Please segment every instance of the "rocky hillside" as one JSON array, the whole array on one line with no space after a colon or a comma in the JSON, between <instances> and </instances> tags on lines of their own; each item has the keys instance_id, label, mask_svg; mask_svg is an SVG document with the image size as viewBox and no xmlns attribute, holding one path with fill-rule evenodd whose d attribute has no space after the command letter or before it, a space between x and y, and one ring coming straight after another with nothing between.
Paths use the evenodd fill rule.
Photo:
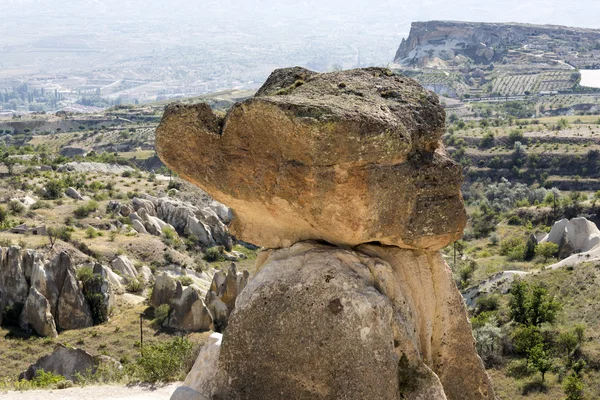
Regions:
<instances>
[{"instance_id":1,"label":"rocky hillside","mask_svg":"<svg viewBox=\"0 0 600 400\"><path fill-rule=\"evenodd\" d=\"M519 24L513 23L486 23L443 21L413 22L408 38L403 39L396 53L394 61L404 65L428 66L441 62L451 65L459 65L467 61L477 64L489 64L493 62L514 63L520 57L528 54L539 58L538 63L550 63L562 55L567 57L567 61L572 61L580 67L590 67L599 63L596 57L600 54L600 30L567 27L563 26Z\"/></svg>"}]
</instances>

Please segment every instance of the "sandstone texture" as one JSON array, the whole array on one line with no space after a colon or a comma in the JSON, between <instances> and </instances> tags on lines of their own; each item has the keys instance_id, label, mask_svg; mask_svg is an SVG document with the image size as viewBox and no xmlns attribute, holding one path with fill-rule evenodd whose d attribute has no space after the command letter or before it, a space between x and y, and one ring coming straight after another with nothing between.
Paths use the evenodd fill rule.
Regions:
<instances>
[{"instance_id":1,"label":"sandstone texture","mask_svg":"<svg viewBox=\"0 0 600 400\"><path fill-rule=\"evenodd\" d=\"M452 281L450 272L438 253L367 245L354 252L320 244L303 242L291 247L270 252L260 270L240 295L237 306L230 318L218 355L217 374L209 378L196 377L185 384L208 398L221 399L367 399L493 399L494 394L482 363L477 354L462 299Z\"/></svg>"},{"instance_id":2,"label":"sandstone texture","mask_svg":"<svg viewBox=\"0 0 600 400\"><path fill-rule=\"evenodd\" d=\"M91 308L85 297L82 285L77 278L77 272L68 253L62 252L50 261L43 260L41 256L33 250L25 250L15 246L6 249L0 248L0 310L4 311L7 307L22 308L18 323L25 330L33 330L37 335L55 337L60 330L85 328L94 324ZM109 279L118 277L107 268L99 265L94 271L102 277L96 281L99 287L89 289L102 295L104 301L103 310L104 315L108 315L108 310L114 299Z\"/></svg>"},{"instance_id":3,"label":"sandstone texture","mask_svg":"<svg viewBox=\"0 0 600 400\"><path fill-rule=\"evenodd\" d=\"M466 218L460 192L461 168L447 157L440 143L445 115L435 96L411 80L379 67L321 74L299 68L276 70L253 98L235 105L224 118L214 114L207 105L169 105L157 132L157 151L165 164L234 210L229 229L238 239L267 248L258 256L255 276L238 273L235 266L215 274L203 304L212 317L213 327L224 335L209 339L183 385L171 399L251 400L290 399L488 400L496 397L476 348L464 303L449 270L437 250L461 237ZM199 298L189 289L187 299L174 283L162 282L161 298L174 297L197 305Z\"/></svg>"},{"instance_id":4,"label":"sandstone texture","mask_svg":"<svg viewBox=\"0 0 600 400\"><path fill-rule=\"evenodd\" d=\"M157 151L162 160L184 178L206 190L213 198L233 208L234 218L229 228L238 239L269 248L285 247L302 240L317 239L340 245L353 246L368 242L375 242L402 247L436 250L461 237L465 215L459 188L462 181L461 168L446 156L440 145L445 115L437 97L406 77L391 74L387 69L372 68L320 74L300 68L275 70L255 97L233 106L224 119L215 115L207 104L168 106L157 130Z\"/></svg>"}]
</instances>

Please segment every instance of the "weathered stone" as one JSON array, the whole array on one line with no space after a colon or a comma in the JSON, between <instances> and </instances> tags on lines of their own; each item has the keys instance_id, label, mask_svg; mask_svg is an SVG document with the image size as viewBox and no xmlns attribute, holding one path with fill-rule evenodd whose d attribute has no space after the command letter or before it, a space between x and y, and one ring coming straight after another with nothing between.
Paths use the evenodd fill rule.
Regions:
<instances>
[{"instance_id":1,"label":"weathered stone","mask_svg":"<svg viewBox=\"0 0 600 400\"><path fill-rule=\"evenodd\" d=\"M132 219L132 225L133 229L139 233L144 234L148 234L148 232L145 227L143 223L140 220L136 219Z\"/></svg>"},{"instance_id":2,"label":"weathered stone","mask_svg":"<svg viewBox=\"0 0 600 400\"><path fill-rule=\"evenodd\" d=\"M22 262L21 251L20 247L14 246L4 250L0 247L0 314L6 306L17 303L24 304L29 294L29 290Z\"/></svg>"},{"instance_id":3,"label":"weathered stone","mask_svg":"<svg viewBox=\"0 0 600 400\"><path fill-rule=\"evenodd\" d=\"M38 359L35 364L30 365L27 370L23 372L19 375L19 379L32 380L35 376L36 371L42 369L47 372L51 372L55 374L61 375L70 380L76 381L76 374L95 373L97 368L98 363L92 355L81 349L71 348L65 346L61 344L57 344L52 354L44 356Z\"/></svg>"},{"instance_id":4,"label":"weathered stone","mask_svg":"<svg viewBox=\"0 0 600 400\"><path fill-rule=\"evenodd\" d=\"M167 325L172 328L181 330L198 332L199 331L206 331L210 329L212 324L212 317L202 298L203 296L199 288L194 285L190 285L184 290L181 297L172 302L171 309Z\"/></svg>"},{"instance_id":5,"label":"weathered stone","mask_svg":"<svg viewBox=\"0 0 600 400\"><path fill-rule=\"evenodd\" d=\"M153 216L156 215L156 211L154 205L152 201L135 197L132 200L132 204L134 209L139 213L141 209L145 210L148 214Z\"/></svg>"},{"instance_id":6,"label":"weathered stone","mask_svg":"<svg viewBox=\"0 0 600 400\"><path fill-rule=\"evenodd\" d=\"M145 283L149 283L154 282L154 276L149 266L143 265L138 269L139 276L141 276Z\"/></svg>"},{"instance_id":7,"label":"weathered stone","mask_svg":"<svg viewBox=\"0 0 600 400\"><path fill-rule=\"evenodd\" d=\"M157 130L157 152L163 161L184 178L201 187L217 200L233 208L235 217L229 228L240 239L270 248L285 247L302 240L318 239L341 245L355 245L373 241L407 248L438 249L461 237L466 220L460 192L461 168L444 154L440 141L444 130L444 112L436 97L409 78L393 75L387 69L373 68L319 74L300 68L276 70L253 98L234 105L223 121L205 104L168 106Z\"/></svg>"},{"instance_id":8,"label":"weathered stone","mask_svg":"<svg viewBox=\"0 0 600 400\"><path fill-rule=\"evenodd\" d=\"M33 286L30 291L21 315L21 326L24 330L30 327L40 336L54 337L58 336L55 323L48 300Z\"/></svg>"},{"instance_id":9,"label":"weathered stone","mask_svg":"<svg viewBox=\"0 0 600 400\"><path fill-rule=\"evenodd\" d=\"M65 330L86 328L93 325L93 319L89 305L85 299L76 277L74 270L70 270L67 274L59 297L57 311L55 315L58 327Z\"/></svg>"},{"instance_id":10,"label":"weathered stone","mask_svg":"<svg viewBox=\"0 0 600 400\"><path fill-rule=\"evenodd\" d=\"M206 307L209 311L213 321L213 330L217 332L223 332L227 326L228 322L229 310L227 306L219 297L216 293L211 290L207 294L205 300Z\"/></svg>"},{"instance_id":11,"label":"weathered stone","mask_svg":"<svg viewBox=\"0 0 600 400\"><path fill-rule=\"evenodd\" d=\"M156 279L152 293L152 295L149 301L153 307L157 307L163 304L171 304L173 300L179 298L177 295L177 282L171 277L167 274L163 272Z\"/></svg>"},{"instance_id":12,"label":"weathered stone","mask_svg":"<svg viewBox=\"0 0 600 400\"><path fill-rule=\"evenodd\" d=\"M72 187L68 187L65 192L66 196L76 200L83 200L83 196L74 188Z\"/></svg>"},{"instance_id":13,"label":"weathered stone","mask_svg":"<svg viewBox=\"0 0 600 400\"><path fill-rule=\"evenodd\" d=\"M305 399L447 399L451 400L494 399L494 394L482 363L477 354L463 302L451 278L449 270L438 253L377 246L361 246L360 252L311 243L299 243L289 248L270 252L256 275L239 296L237 306L230 316L213 377L220 387L204 391L210 383L194 368L185 384L209 398L246 399L271 399L282 398Z\"/></svg>"},{"instance_id":14,"label":"weathered stone","mask_svg":"<svg viewBox=\"0 0 600 400\"><path fill-rule=\"evenodd\" d=\"M134 278L137 276L137 272L133 264L129 259L129 258L123 255L120 255L113 259L111 263L111 268L119 273L126 278Z\"/></svg>"},{"instance_id":15,"label":"weathered stone","mask_svg":"<svg viewBox=\"0 0 600 400\"><path fill-rule=\"evenodd\" d=\"M212 333L205 344L202 348L196 360L192 369L186 378L182 386L176 389L169 400L203 400L214 399L214 397L225 382L221 382L223 374L218 367L218 362L221 346L222 334L218 333Z\"/></svg>"}]
</instances>

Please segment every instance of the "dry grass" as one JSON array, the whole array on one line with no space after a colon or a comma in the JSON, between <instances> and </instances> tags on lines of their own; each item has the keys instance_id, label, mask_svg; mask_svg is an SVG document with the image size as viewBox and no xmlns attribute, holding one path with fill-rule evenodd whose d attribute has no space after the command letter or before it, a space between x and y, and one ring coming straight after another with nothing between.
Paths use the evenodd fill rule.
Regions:
<instances>
[{"instance_id":1,"label":"dry grass","mask_svg":"<svg viewBox=\"0 0 600 400\"><path fill-rule=\"evenodd\" d=\"M0 328L0 353L2 357L0 364L0 381L15 380L20 372L24 370L41 356L52 353L55 343L59 342L67 345L84 349L94 355L108 355L124 363L133 362L140 354L139 342L140 338L139 314L146 311L147 305L133 305L121 300L117 304L113 317L105 324L83 329L62 332L56 339L41 338L34 335L26 335L16 328ZM175 332L156 328L151 325L152 314L143 318L144 343L172 341ZM205 342L210 332L194 333L189 335L190 340L200 345Z\"/></svg>"}]
</instances>

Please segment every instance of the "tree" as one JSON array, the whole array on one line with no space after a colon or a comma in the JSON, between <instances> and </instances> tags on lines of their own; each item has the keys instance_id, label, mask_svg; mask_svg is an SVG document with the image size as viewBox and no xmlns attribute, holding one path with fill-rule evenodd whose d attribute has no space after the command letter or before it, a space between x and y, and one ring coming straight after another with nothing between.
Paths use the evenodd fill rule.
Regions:
<instances>
[{"instance_id":1,"label":"tree","mask_svg":"<svg viewBox=\"0 0 600 400\"><path fill-rule=\"evenodd\" d=\"M552 361L547 353L544 349L543 344L539 344L531 348L528 352L528 363L539 372L540 372L543 385L545 378L545 373L552 368Z\"/></svg>"},{"instance_id":2,"label":"tree","mask_svg":"<svg viewBox=\"0 0 600 400\"><path fill-rule=\"evenodd\" d=\"M546 262L548 258L553 257L557 254L558 250L558 245L554 243L548 242L542 242L537 245L535 249L535 254L544 258L544 263Z\"/></svg>"},{"instance_id":3,"label":"tree","mask_svg":"<svg viewBox=\"0 0 600 400\"><path fill-rule=\"evenodd\" d=\"M527 320L526 298L527 284L520 280L516 280L513 284L510 290L511 297L509 303L510 314L511 319L518 323L522 324L526 324Z\"/></svg>"},{"instance_id":4,"label":"tree","mask_svg":"<svg viewBox=\"0 0 600 400\"><path fill-rule=\"evenodd\" d=\"M520 280L516 280L513 284L510 291L511 297L509 304L509 316L516 322L523 325L532 326L538 326L546 322L553 323L557 313L560 308L560 304L549 294L546 288L539 284L534 284L530 285Z\"/></svg>"},{"instance_id":5,"label":"tree","mask_svg":"<svg viewBox=\"0 0 600 400\"><path fill-rule=\"evenodd\" d=\"M8 216L8 213L4 207L0 206L0 226L4 224L7 220Z\"/></svg>"},{"instance_id":6,"label":"tree","mask_svg":"<svg viewBox=\"0 0 600 400\"><path fill-rule=\"evenodd\" d=\"M563 381L563 390L566 395L566 400L583 400L583 395L584 384L580 377L576 374L571 374Z\"/></svg>"},{"instance_id":7,"label":"tree","mask_svg":"<svg viewBox=\"0 0 600 400\"><path fill-rule=\"evenodd\" d=\"M569 360L578 345L578 340L576 334L572 332L564 332L559 334L556 340L556 343L558 347Z\"/></svg>"}]
</instances>

